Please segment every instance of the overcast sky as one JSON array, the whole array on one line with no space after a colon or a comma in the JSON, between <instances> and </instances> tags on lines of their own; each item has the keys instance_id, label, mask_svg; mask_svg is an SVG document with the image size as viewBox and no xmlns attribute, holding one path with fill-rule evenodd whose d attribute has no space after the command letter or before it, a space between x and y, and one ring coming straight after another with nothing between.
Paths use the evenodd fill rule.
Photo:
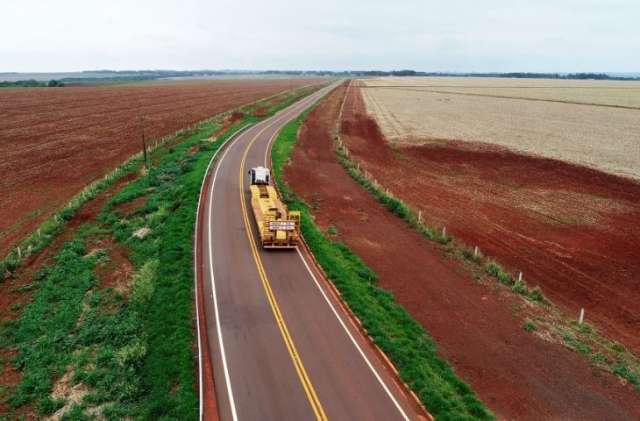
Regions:
<instances>
[{"instance_id":1,"label":"overcast sky","mask_svg":"<svg viewBox=\"0 0 640 421\"><path fill-rule=\"evenodd\" d=\"M99 69L395 69L405 68L432 71L640 71L640 0L443 0L439 1L421 0L148 0L3 0L0 16L0 71L69 71Z\"/></svg>"}]
</instances>

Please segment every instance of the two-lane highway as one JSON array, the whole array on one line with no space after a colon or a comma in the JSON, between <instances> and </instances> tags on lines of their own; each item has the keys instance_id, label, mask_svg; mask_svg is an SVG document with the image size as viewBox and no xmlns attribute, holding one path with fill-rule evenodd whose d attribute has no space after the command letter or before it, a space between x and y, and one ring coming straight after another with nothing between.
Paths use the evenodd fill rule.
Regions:
<instances>
[{"instance_id":1,"label":"two-lane highway","mask_svg":"<svg viewBox=\"0 0 640 421\"><path fill-rule=\"evenodd\" d=\"M224 420L375 420L405 420L419 418L419 411L398 385L393 375L354 325L303 250L263 250L257 240L254 221L251 214L247 174L248 169L260 165L270 167L269 151L272 141L282 127L336 86L332 84L248 129L229 141L205 180L199 211L196 236L196 267L198 291L202 299L198 310L206 346L201 366L213 368L218 415ZM214 419L214 414L207 413L205 404L204 417Z\"/></svg>"}]
</instances>

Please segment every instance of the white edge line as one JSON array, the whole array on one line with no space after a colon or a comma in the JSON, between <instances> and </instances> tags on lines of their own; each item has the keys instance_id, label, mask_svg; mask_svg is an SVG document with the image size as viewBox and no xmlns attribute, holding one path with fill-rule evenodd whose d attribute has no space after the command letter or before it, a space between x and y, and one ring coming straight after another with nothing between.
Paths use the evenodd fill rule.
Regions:
<instances>
[{"instance_id":1,"label":"white edge line","mask_svg":"<svg viewBox=\"0 0 640 421\"><path fill-rule=\"evenodd\" d=\"M387 386L359 345L331 302L327 295L309 266L306 260L300 250L297 247L296 250L307 270L313 279L317 287L330 307L333 313L364 360L376 378L405 420L409 421L409 418Z\"/></svg>"},{"instance_id":2,"label":"white edge line","mask_svg":"<svg viewBox=\"0 0 640 421\"><path fill-rule=\"evenodd\" d=\"M213 194L209 195L208 211L209 227L208 234L209 266L216 323L216 327L225 380L233 421L237 421L237 414L229 372L220 321L213 265L212 230L212 206ZM252 124L248 124L237 131L227 139L224 146L229 145L225 150L218 162L211 184L212 193L220 166L226 155L233 145L239 134ZM286 110L286 108L273 116L257 123L252 126L252 129L263 123L271 121L271 124L275 124L276 120L281 117L282 112ZM203 406L202 397L203 393L202 386L202 380L200 380L200 420L202 420L203 414ZM209 170L220 148L212 157L203 181L203 187ZM201 353L199 350L200 366L200 372L202 374ZM199 322L198 324L198 332L200 331Z\"/></svg>"},{"instance_id":3,"label":"white edge line","mask_svg":"<svg viewBox=\"0 0 640 421\"><path fill-rule=\"evenodd\" d=\"M313 279L315 284L319 290L335 316L357 350L373 373L377 380L396 407L402 416L406 421L410 420L403 408L400 405L395 397L391 392L386 384L366 355L349 330L333 304L330 300L314 274L310 268L299 248L295 248L305 267ZM268 157L271 147L272 141L279 132L279 129L269 140L265 154L265 166L267 166ZM322 94L319 99L325 96Z\"/></svg>"},{"instance_id":4,"label":"white edge line","mask_svg":"<svg viewBox=\"0 0 640 421\"><path fill-rule=\"evenodd\" d=\"M213 258L211 236L212 231L211 226L212 208L210 205L214 195L210 195L209 206L209 223L208 238L210 270L214 306L214 310L216 317L216 326L226 384L233 420L237 421L237 415L226 357L220 321L215 284L215 279L213 269ZM201 338L201 330L199 320L198 289L197 276L198 272L197 267L197 233L194 237L194 275L196 310L196 320L198 339L199 379L199 421L203 420L203 372ZM211 185L211 192L213 189L220 165L236 138L240 134L252 124L250 123L237 130L233 135L229 136L221 148L228 145L219 161ZM212 157L206 169L201 187L196 214L196 233L198 232L200 205L206 179L212 165L220 150L220 147ZM274 123L287 109L279 110L274 116L253 124L254 127L270 120ZM309 96L301 101L309 100Z\"/></svg>"},{"instance_id":5,"label":"white edge line","mask_svg":"<svg viewBox=\"0 0 640 421\"><path fill-rule=\"evenodd\" d=\"M197 262L198 250L198 236L200 208L202 195L209 171L217 156L219 151L231 140L251 125L249 123L238 130L226 140L224 144L214 153L210 160L204 175L199 195L196 213L196 220L194 240L194 289L196 309L196 318L198 351L199 371L199 420L203 421L203 408L204 404L203 399L203 372L202 355L201 332L200 324L199 320L200 312L198 301L198 266Z\"/></svg>"}]
</instances>

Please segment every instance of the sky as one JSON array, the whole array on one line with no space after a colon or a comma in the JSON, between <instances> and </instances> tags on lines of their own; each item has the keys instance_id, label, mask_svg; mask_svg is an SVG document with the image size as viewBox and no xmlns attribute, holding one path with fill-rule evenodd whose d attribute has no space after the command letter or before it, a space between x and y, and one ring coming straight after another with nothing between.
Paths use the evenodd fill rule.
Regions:
<instances>
[{"instance_id":1,"label":"sky","mask_svg":"<svg viewBox=\"0 0 640 421\"><path fill-rule=\"evenodd\" d=\"M531 71L536 72L640 72L640 0L484 0L386 0L128 0L3 0L0 16L0 72L42 72L108 69L171 69L182 70L205 69L279 69L378 70L409 69L428 71L483 72Z\"/></svg>"}]
</instances>

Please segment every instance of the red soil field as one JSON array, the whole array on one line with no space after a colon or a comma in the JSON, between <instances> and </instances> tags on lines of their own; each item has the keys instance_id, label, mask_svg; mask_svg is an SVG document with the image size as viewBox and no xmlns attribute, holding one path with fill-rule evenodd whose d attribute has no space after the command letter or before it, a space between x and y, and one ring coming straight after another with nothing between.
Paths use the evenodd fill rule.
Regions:
<instances>
[{"instance_id":1,"label":"red soil field","mask_svg":"<svg viewBox=\"0 0 640 421\"><path fill-rule=\"evenodd\" d=\"M587 321L593 323L608 337L622 343L636 355L640 355L640 254L640 183L560 161L513 153L507 150L481 144L443 141L439 144L409 147L391 147L384 138L375 122L368 116L358 88L353 88L345 105L342 126L345 142L354 158L384 186L415 209L419 209L430 225L437 227L446 226L448 232L470 246L479 246L483 253L495 259L513 272L522 271L528 284L541 287L545 295L571 315L578 315L580 308L585 308Z\"/></svg>"},{"instance_id":2,"label":"red soil field","mask_svg":"<svg viewBox=\"0 0 640 421\"><path fill-rule=\"evenodd\" d=\"M344 242L378 274L380 284L392 292L398 301L424 326L439 345L439 353L450 362L459 376L468 382L499 419L538 420L631 420L640 418L640 401L636 391L609 374L593 371L584 358L560 345L547 342L524 330L513 310L521 301L512 294L496 292L474 281L470 273L461 267L459 261L446 257L440 247L426 240L380 204L351 178L338 162L332 148L332 135L344 91L341 87L310 114L301 130L298 146L294 150L291 164L285 168L285 179L306 202L318 204L313 213L317 223L325 229L332 225L337 228L339 240ZM405 185L410 186L417 177L411 173L402 175ZM345 133L353 134L355 130L345 123ZM386 156L383 149L373 148L373 152ZM368 134L359 130L358 135Z\"/></svg>"},{"instance_id":3,"label":"red soil field","mask_svg":"<svg viewBox=\"0 0 640 421\"><path fill-rule=\"evenodd\" d=\"M294 87L323 83L322 79L301 79L261 79L161 82L122 86L47 88L4 88L0 90L0 207L0 257L5 255L12 245L21 239L90 182L99 178L141 149L141 115L146 139L159 138L214 115Z\"/></svg>"}]
</instances>

